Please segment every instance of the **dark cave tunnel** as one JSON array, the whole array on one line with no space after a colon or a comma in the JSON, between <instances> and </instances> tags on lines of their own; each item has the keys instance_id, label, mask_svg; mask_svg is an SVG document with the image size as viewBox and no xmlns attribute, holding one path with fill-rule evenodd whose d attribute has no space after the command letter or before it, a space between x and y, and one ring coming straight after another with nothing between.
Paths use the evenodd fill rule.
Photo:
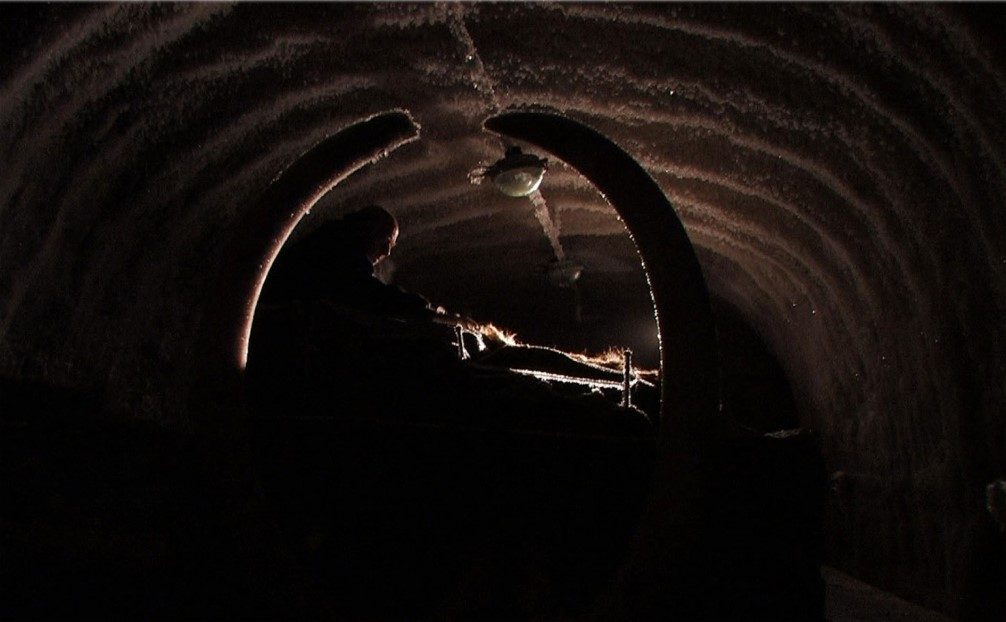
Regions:
<instances>
[{"instance_id":1,"label":"dark cave tunnel","mask_svg":"<svg viewBox=\"0 0 1006 622\"><path fill-rule=\"evenodd\" d=\"M325 5L16 5L0 15L0 149L0 388L3 617L480 618L880 619L893 616L999 621L1005 614L1004 463L1004 166L1002 6L945 6L350 3ZM647 418L620 418L617 387L582 395L459 360L450 325L417 335L385 322L335 330L316 307L251 320L261 280L283 242L371 201L389 207L403 227L395 259L396 281L454 310L514 329L524 341L579 352L629 345L639 366L661 369ZM469 177L503 154L503 137L550 158L537 200L511 199ZM564 256L584 267L578 290L551 287L542 270ZM380 373L340 384L341 370L368 365Z\"/></svg>"}]
</instances>

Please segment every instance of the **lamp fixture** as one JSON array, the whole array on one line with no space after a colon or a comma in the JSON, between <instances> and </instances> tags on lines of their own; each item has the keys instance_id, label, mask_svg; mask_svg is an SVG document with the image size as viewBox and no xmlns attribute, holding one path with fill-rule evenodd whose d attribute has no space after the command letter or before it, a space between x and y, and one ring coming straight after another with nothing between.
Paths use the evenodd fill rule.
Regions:
<instances>
[{"instance_id":1,"label":"lamp fixture","mask_svg":"<svg viewBox=\"0 0 1006 622\"><path fill-rule=\"evenodd\" d=\"M513 197L527 197L537 190L541 183L544 173L547 168L547 160L531 154L523 153L519 147L513 146L507 149L504 158L491 165L479 171L472 176L472 181L477 184L482 178L487 177L491 178L496 186L503 194Z\"/></svg>"}]
</instances>

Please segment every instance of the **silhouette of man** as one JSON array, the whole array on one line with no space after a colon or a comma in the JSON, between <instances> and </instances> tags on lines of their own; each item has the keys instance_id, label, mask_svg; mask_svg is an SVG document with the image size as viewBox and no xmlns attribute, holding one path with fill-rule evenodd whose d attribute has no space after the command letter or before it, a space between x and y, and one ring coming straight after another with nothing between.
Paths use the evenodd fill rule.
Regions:
<instances>
[{"instance_id":1,"label":"silhouette of man","mask_svg":"<svg viewBox=\"0 0 1006 622\"><path fill-rule=\"evenodd\" d=\"M308 301L327 301L369 313L402 319L432 318L438 314L421 295L404 291L399 287L381 282L375 275L375 267L389 255L396 244L399 233L398 222L390 212L377 205L371 205L333 221L326 223L297 243L279 258L262 297L269 303L295 300Z\"/></svg>"}]
</instances>

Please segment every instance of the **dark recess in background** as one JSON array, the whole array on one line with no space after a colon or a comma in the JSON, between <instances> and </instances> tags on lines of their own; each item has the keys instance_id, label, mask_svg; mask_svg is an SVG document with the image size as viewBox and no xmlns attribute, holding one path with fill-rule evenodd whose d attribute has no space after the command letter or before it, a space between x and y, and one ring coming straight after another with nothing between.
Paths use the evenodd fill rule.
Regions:
<instances>
[{"instance_id":1,"label":"dark recess in background","mask_svg":"<svg viewBox=\"0 0 1006 622\"><path fill-rule=\"evenodd\" d=\"M739 423L765 433L800 427L798 413L789 382L777 359L754 329L748 325L734 307L719 299L714 298L712 304L717 323L717 332L721 369L721 397L725 414Z\"/></svg>"}]
</instances>

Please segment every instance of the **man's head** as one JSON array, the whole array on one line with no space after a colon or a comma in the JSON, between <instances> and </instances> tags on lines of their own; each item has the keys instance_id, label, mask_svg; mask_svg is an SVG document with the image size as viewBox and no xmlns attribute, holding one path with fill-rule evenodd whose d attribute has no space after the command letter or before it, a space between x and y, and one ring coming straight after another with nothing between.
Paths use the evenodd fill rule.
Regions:
<instances>
[{"instance_id":1,"label":"man's head","mask_svg":"<svg viewBox=\"0 0 1006 622\"><path fill-rule=\"evenodd\" d=\"M353 229L356 235L363 245L363 249L368 259L375 266L388 256L397 242L399 227L397 221L392 214L382 207L375 205L371 205L346 215L342 220Z\"/></svg>"}]
</instances>

